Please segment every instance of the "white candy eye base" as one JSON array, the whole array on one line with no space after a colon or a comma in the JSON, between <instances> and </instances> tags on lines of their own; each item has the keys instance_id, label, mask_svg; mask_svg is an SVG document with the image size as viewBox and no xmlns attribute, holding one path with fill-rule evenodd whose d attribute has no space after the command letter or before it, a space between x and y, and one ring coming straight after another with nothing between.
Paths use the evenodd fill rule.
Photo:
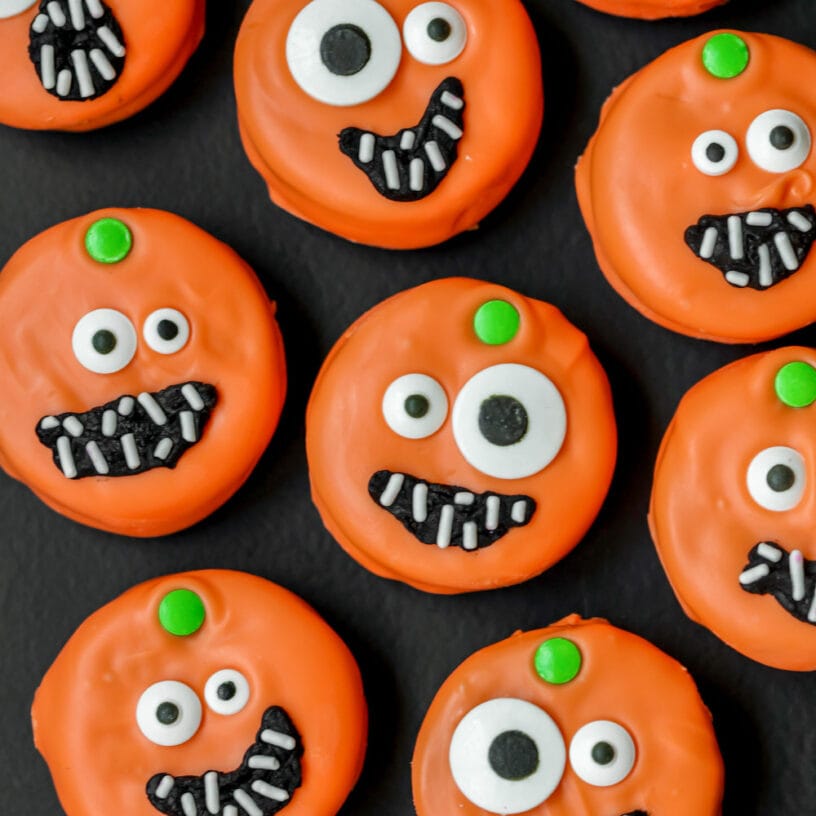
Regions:
<instances>
[{"instance_id":1,"label":"white candy eye base","mask_svg":"<svg viewBox=\"0 0 816 816\"><path fill-rule=\"evenodd\" d=\"M765 509L776 512L782 512L790 510L797 506L803 497L807 479L804 458L794 449L783 446L765 448L753 458L747 470L746 479L748 491L755 502Z\"/></svg>"},{"instance_id":2,"label":"white candy eye base","mask_svg":"<svg viewBox=\"0 0 816 816\"><path fill-rule=\"evenodd\" d=\"M387 11L374 0L312 0L296 17L289 30L286 45L287 62L293 78L304 92L318 101L335 106L355 106L375 98L390 84L401 62L402 44L398 27Z\"/></svg>"},{"instance_id":3,"label":"white candy eye base","mask_svg":"<svg viewBox=\"0 0 816 816\"><path fill-rule=\"evenodd\" d=\"M406 46L413 57L421 63L432 65L441 65L454 61L463 51L467 42L467 26L460 13L449 4L441 2L426 2L414 8L406 18L403 28L403 34Z\"/></svg>"},{"instance_id":4,"label":"white candy eye base","mask_svg":"<svg viewBox=\"0 0 816 816\"><path fill-rule=\"evenodd\" d=\"M37 4L38 0L0 0L0 19L10 18L23 12Z\"/></svg>"},{"instance_id":5,"label":"white candy eye base","mask_svg":"<svg viewBox=\"0 0 816 816\"><path fill-rule=\"evenodd\" d=\"M241 711L246 705L249 700L250 692L249 684L243 674L234 669L224 669L213 674L208 680L205 686L204 696L209 708L219 715L232 715Z\"/></svg>"},{"instance_id":6,"label":"white candy eye base","mask_svg":"<svg viewBox=\"0 0 816 816\"><path fill-rule=\"evenodd\" d=\"M436 433L445 421L448 411L448 401L445 391L437 381L427 375L419 374L406 374L390 384L383 398L382 407L383 416L392 431L406 439L421 439Z\"/></svg>"},{"instance_id":7,"label":"white candy eye base","mask_svg":"<svg viewBox=\"0 0 816 816\"><path fill-rule=\"evenodd\" d=\"M804 121L796 114L785 110L769 110L756 117L749 127L746 137L746 144L750 157L760 168L773 173L785 173L800 167L809 156L812 144L810 131Z\"/></svg>"},{"instance_id":8,"label":"white candy eye base","mask_svg":"<svg viewBox=\"0 0 816 816\"><path fill-rule=\"evenodd\" d=\"M721 130L710 130L697 137L693 144L691 154L693 163L698 170L706 175L713 176L719 176L728 173L736 164L739 154L739 150L736 140L729 134Z\"/></svg>"},{"instance_id":9,"label":"white candy eye base","mask_svg":"<svg viewBox=\"0 0 816 816\"><path fill-rule=\"evenodd\" d=\"M597 787L608 787L617 784L627 777L635 764L636 750L634 742L626 729L611 721L599 720L583 726L574 736L571 742L569 752L570 763L574 771L584 782Z\"/></svg>"},{"instance_id":10,"label":"white candy eye base","mask_svg":"<svg viewBox=\"0 0 816 816\"><path fill-rule=\"evenodd\" d=\"M158 353L168 355L179 351L187 344L190 334L189 323L183 314L176 309L168 308L163 308L155 311L148 316L143 327L143 335L149 347Z\"/></svg>"},{"instance_id":11,"label":"white candy eye base","mask_svg":"<svg viewBox=\"0 0 816 816\"><path fill-rule=\"evenodd\" d=\"M138 702L136 710L136 718L138 726L143 735L154 744L168 747L183 744L193 737L199 728L202 712L201 703L198 697L190 687L178 681L159 681L144 691Z\"/></svg>"},{"instance_id":12,"label":"white candy eye base","mask_svg":"<svg viewBox=\"0 0 816 816\"><path fill-rule=\"evenodd\" d=\"M82 366L97 374L110 374L127 367L135 354L137 346L137 334L131 321L122 313L111 309L97 309L85 315L77 322L72 335L72 347L75 357Z\"/></svg>"}]
</instances>

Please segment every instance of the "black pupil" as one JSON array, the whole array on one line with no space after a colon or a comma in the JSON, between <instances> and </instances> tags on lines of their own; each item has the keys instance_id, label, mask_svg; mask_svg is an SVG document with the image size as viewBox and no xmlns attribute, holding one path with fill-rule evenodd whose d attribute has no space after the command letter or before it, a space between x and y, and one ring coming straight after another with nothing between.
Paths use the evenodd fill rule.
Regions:
<instances>
[{"instance_id":1,"label":"black pupil","mask_svg":"<svg viewBox=\"0 0 816 816\"><path fill-rule=\"evenodd\" d=\"M171 702L163 702L156 708L156 717L159 722L165 725L171 725L179 719L180 713L178 706Z\"/></svg>"},{"instance_id":2,"label":"black pupil","mask_svg":"<svg viewBox=\"0 0 816 816\"><path fill-rule=\"evenodd\" d=\"M92 338L92 344L94 349L100 354L109 354L116 348L116 336L110 330L104 329L96 332Z\"/></svg>"},{"instance_id":3,"label":"black pupil","mask_svg":"<svg viewBox=\"0 0 816 816\"><path fill-rule=\"evenodd\" d=\"M478 420L481 433L492 444L505 447L516 443L522 439L527 432L529 423L527 412L523 405L513 397L500 395L494 395L483 401L480 407Z\"/></svg>"},{"instance_id":4,"label":"black pupil","mask_svg":"<svg viewBox=\"0 0 816 816\"><path fill-rule=\"evenodd\" d=\"M720 163L725 157L726 152L724 147L720 143L712 142L706 147L706 157L713 163Z\"/></svg>"},{"instance_id":5,"label":"black pupil","mask_svg":"<svg viewBox=\"0 0 816 816\"><path fill-rule=\"evenodd\" d=\"M219 699L225 701L231 700L236 695L236 685L231 681L227 681L220 684L216 692Z\"/></svg>"},{"instance_id":6,"label":"black pupil","mask_svg":"<svg viewBox=\"0 0 816 816\"><path fill-rule=\"evenodd\" d=\"M771 490L778 492L784 492L790 489L794 485L795 479L795 475L792 469L786 465L779 464L772 467L767 474L767 483Z\"/></svg>"},{"instance_id":7,"label":"black pupil","mask_svg":"<svg viewBox=\"0 0 816 816\"><path fill-rule=\"evenodd\" d=\"M179 327L173 320L163 319L158 323L157 332L160 338L166 341L170 341L176 338L179 332Z\"/></svg>"},{"instance_id":8,"label":"black pupil","mask_svg":"<svg viewBox=\"0 0 816 816\"><path fill-rule=\"evenodd\" d=\"M539 753L535 742L527 735L519 731L507 731L498 735L491 743L488 753L488 760L492 769L496 774L504 779L515 781L524 779L534 774L539 765Z\"/></svg>"},{"instance_id":9,"label":"black pupil","mask_svg":"<svg viewBox=\"0 0 816 816\"><path fill-rule=\"evenodd\" d=\"M773 147L779 150L787 150L792 146L795 138L792 129L786 126L782 125L773 128L770 134L770 141Z\"/></svg>"},{"instance_id":10,"label":"black pupil","mask_svg":"<svg viewBox=\"0 0 816 816\"><path fill-rule=\"evenodd\" d=\"M428 399L424 395L418 394L414 394L407 397L404 404L405 412L411 417L417 419L425 417L430 409L430 405Z\"/></svg>"},{"instance_id":11,"label":"black pupil","mask_svg":"<svg viewBox=\"0 0 816 816\"><path fill-rule=\"evenodd\" d=\"M428 23L427 32L429 37L436 42L444 42L449 38L452 30L449 22L442 18L434 18Z\"/></svg>"},{"instance_id":12,"label":"black pupil","mask_svg":"<svg viewBox=\"0 0 816 816\"><path fill-rule=\"evenodd\" d=\"M326 32L322 39L320 47L321 59L328 70L335 75L344 76L351 76L360 72L370 60L371 54L371 44L368 36L362 29L355 25L346 23L337 25Z\"/></svg>"},{"instance_id":13,"label":"black pupil","mask_svg":"<svg viewBox=\"0 0 816 816\"><path fill-rule=\"evenodd\" d=\"M607 742L602 741L595 744L592 749L591 754L593 761L600 765L608 765L613 761L616 755L615 749Z\"/></svg>"}]
</instances>

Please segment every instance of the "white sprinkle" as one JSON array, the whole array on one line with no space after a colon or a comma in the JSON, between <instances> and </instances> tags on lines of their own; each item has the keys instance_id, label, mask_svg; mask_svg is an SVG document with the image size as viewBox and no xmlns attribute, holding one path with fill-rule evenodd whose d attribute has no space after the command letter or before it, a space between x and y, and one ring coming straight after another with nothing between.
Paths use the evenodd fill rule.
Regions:
<instances>
[{"instance_id":1,"label":"white sprinkle","mask_svg":"<svg viewBox=\"0 0 816 816\"><path fill-rule=\"evenodd\" d=\"M526 519L527 515L527 502L524 500L518 500L513 505L511 511L511 517L513 521L519 524L523 523Z\"/></svg>"},{"instance_id":2,"label":"white sprinkle","mask_svg":"<svg viewBox=\"0 0 816 816\"><path fill-rule=\"evenodd\" d=\"M802 554L798 549L791 552L789 559L789 567L792 584L792 599L797 602L803 600L805 596L805 592L804 559Z\"/></svg>"},{"instance_id":3,"label":"white sprinkle","mask_svg":"<svg viewBox=\"0 0 816 816\"><path fill-rule=\"evenodd\" d=\"M124 47L110 29L106 26L101 26L96 32L99 38L112 54L116 57L123 58L126 52Z\"/></svg>"},{"instance_id":4,"label":"white sprinkle","mask_svg":"<svg viewBox=\"0 0 816 816\"><path fill-rule=\"evenodd\" d=\"M48 430L56 428L60 425L59 421L53 416L48 416L43 418L39 426L44 430Z\"/></svg>"},{"instance_id":5,"label":"white sprinkle","mask_svg":"<svg viewBox=\"0 0 816 816\"><path fill-rule=\"evenodd\" d=\"M44 32L47 28L49 21L48 15L44 14L39 14L35 19L32 25L32 29L35 33L40 34Z\"/></svg>"},{"instance_id":6,"label":"white sprinkle","mask_svg":"<svg viewBox=\"0 0 816 816\"><path fill-rule=\"evenodd\" d=\"M209 771L204 776L205 798L206 807L210 814L218 814L220 810L220 800L218 778L217 772L213 771Z\"/></svg>"},{"instance_id":7,"label":"white sprinkle","mask_svg":"<svg viewBox=\"0 0 816 816\"><path fill-rule=\"evenodd\" d=\"M746 287L750 280L749 275L735 270L731 270L726 273L725 278L730 284L740 287Z\"/></svg>"},{"instance_id":8,"label":"white sprinkle","mask_svg":"<svg viewBox=\"0 0 816 816\"><path fill-rule=\"evenodd\" d=\"M425 144L425 150L433 169L437 172L441 172L445 170L447 166L439 147L436 141L430 141Z\"/></svg>"},{"instance_id":9,"label":"white sprinkle","mask_svg":"<svg viewBox=\"0 0 816 816\"><path fill-rule=\"evenodd\" d=\"M499 497L492 495L487 498L486 505L487 508L485 526L486 530L491 531L496 530L499 524L501 504Z\"/></svg>"},{"instance_id":10,"label":"white sprinkle","mask_svg":"<svg viewBox=\"0 0 816 816\"><path fill-rule=\"evenodd\" d=\"M779 232L774 235L774 241L780 257L785 267L789 271L796 271L799 267L799 262L788 235L786 232Z\"/></svg>"},{"instance_id":11,"label":"white sprinkle","mask_svg":"<svg viewBox=\"0 0 816 816\"><path fill-rule=\"evenodd\" d=\"M265 797L278 802L284 802L289 799L289 795L285 790L270 784L260 779L254 781L251 785L253 791Z\"/></svg>"},{"instance_id":12,"label":"white sprinkle","mask_svg":"<svg viewBox=\"0 0 816 816\"><path fill-rule=\"evenodd\" d=\"M416 135L414 131L410 130L407 130L402 133L400 144L400 148L405 151L410 151L414 146L416 142Z\"/></svg>"},{"instance_id":13,"label":"white sprinkle","mask_svg":"<svg viewBox=\"0 0 816 816\"><path fill-rule=\"evenodd\" d=\"M182 436L185 441L193 443L197 441L197 435L194 414L190 411L181 411L179 415Z\"/></svg>"},{"instance_id":14,"label":"white sprinkle","mask_svg":"<svg viewBox=\"0 0 816 816\"><path fill-rule=\"evenodd\" d=\"M417 483L414 487L412 493L412 513L414 521L421 523L427 521L427 508L428 486L424 483Z\"/></svg>"},{"instance_id":15,"label":"white sprinkle","mask_svg":"<svg viewBox=\"0 0 816 816\"><path fill-rule=\"evenodd\" d=\"M86 452L97 473L101 475L107 475L109 472L109 467L107 462L98 445L95 441L89 441L86 446Z\"/></svg>"},{"instance_id":16,"label":"white sprinkle","mask_svg":"<svg viewBox=\"0 0 816 816\"><path fill-rule=\"evenodd\" d=\"M85 0L87 8L94 19L98 19L104 16L104 9L100 1L101 0Z\"/></svg>"},{"instance_id":17,"label":"white sprinkle","mask_svg":"<svg viewBox=\"0 0 816 816\"><path fill-rule=\"evenodd\" d=\"M90 52L90 57L94 65L100 74L105 80L110 81L116 77L116 71L104 53L99 49L92 49Z\"/></svg>"},{"instance_id":18,"label":"white sprinkle","mask_svg":"<svg viewBox=\"0 0 816 816\"><path fill-rule=\"evenodd\" d=\"M77 477L77 471L69 439L64 436L60 436L57 441L57 449L60 460L60 466L65 476L70 479Z\"/></svg>"},{"instance_id":19,"label":"white sprinkle","mask_svg":"<svg viewBox=\"0 0 816 816\"><path fill-rule=\"evenodd\" d=\"M172 440L166 437L159 441L154 450L154 456L163 461L167 458L173 446Z\"/></svg>"},{"instance_id":20,"label":"white sprinkle","mask_svg":"<svg viewBox=\"0 0 816 816\"><path fill-rule=\"evenodd\" d=\"M135 402L133 398L129 396L126 396L121 399L118 406L118 411L120 415L125 416L129 416L132 412L135 406Z\"/></svg>"},{"instance_id":21,"label":"white sprinkle","mask_svg":"<svg viewBox=\"0 0 816 816\"><path fill-rule=\"evenodd\" d=\"M454 110L461 110L464 106L463 100L457 96L446 90L442 94L439 101L444 105Z\"/></svg>"},{"instance_id":22,"label":"white sprinkle","mask_svg":"<svg viewBox=\"0 0 816 816\"><path fill-rule=\"evenodd\" d=\"M400 186L400 177L395 152L392 150L385 150L382 154L382 158L383 166L387 187L392 190L399 190Z\"/></svg>"},{"instance_id":23,"label":"white sprinkle","mask_svg":"<svg viewBox=\"0 0 816 816\"><path fill-rule=\"evenodd\" d=\"M127 466L132 470L137 469L140 465L140 459L137 446L136 446L134 434L129 433L122 436L120 440Z\"/></svg>"},{"instance_id":24,"label":"white sprinkle","mask_svg":"<svg viewBox=\"0 0 816 816\"><path fill-rule=\"evenodd\" d=\"M464 523L463 528L463 548L468 551L476 550L478 547L478 534L476 522L469 521Z\"/></svg>"},{"instance_id":25,"label":"white sprinkle","mask_svg":"<svg viewBox=\"0 0 816 816\"><path fill-rule=\"evenodd\" d=\"M765 542L758 544L757 553L760 557L772 562L777 563L782 559L782 552L775 547Z\"/></svg>"},{"instance_id":26,"label":"white sprinkle","mask_svg":"<svg viewBox=\"0 0 816 816\"><path fill-rule=\"evenodd\" d=\"M365 133L360 137L358 152L358 158L361 163L368 164L373 160L375 152L375 138L373 134Z\"/></svg>"},{"instance_id":27,"label":"white sprinkle","mask_svg":"<svg viewBox=\"0 0 816 816\"><path fill-rule=\"evenodd\" d=\"M452 140L458 140L462 138L463 132L457 125L446 117L439 114L433 117L432 122L433 125L447 134Z\"/></svg>"},{"instance_id":28,"label":"white sprinkle","mask_svg":"<svg viewBox=\"0 0 816 816\"><path fill-rule=\"evenodd\" d=\"M157 786L155 792L156 797L160 799L166 799L174 786L175 782L174 778L169 775L165 775Z\"/></svg>"},{"instance_id":29,"label":"white sprinkle","mask_svg":"<svg viewBox=\"0 0 816 816\"><path fill-rule=\"evenodd\" d=\"M182 794L180 799L182 810L185 816L197 816L197 807L193 795L189 791Z\"/></svg>"},{"instance_id":30,"label":"white sprinkle","mask_svg":"<svg viewBox=\"0 0 816 816\"><path fill-rule=\"evenodd\" d=\"M704 259L708 259L712 257L715 248L718 235L717 229L712 226L706 229L704 235L699 253L700 257Z\"/></svg>"},{"instance_id":31,"label":"white sprinkle","mask_svg":"<svg viewBox=\"0 0 816 816\"><path fill-rule=\"evenodd\" d=\"M290 751L294 749L296 745L296 741L293 737L271 729L265 729L261 734L261 740L266 743Z\"/></svg>"},{"instance_id":32,"label":"white sprinkle","mask_svg":"<svg viewBox=\"0 0 816 816\"><path fill-rule=\"evenodd\" d=\"M162 408L151 394L147 392L141 392L138 397L139 402L151 419L157 425L162 426L167 423L167 418Z\"/></svg>"},{"instance_id":33,"label":"white sprinkle","mask_svg":"<svg viewBox=\"0 0 816 816\"><path fill-rule=\"evenodd\" d=\"M767 244L763 244L758 248L759 264L758 281L761 286L767 288L773 284L773 280L770 250Z\"/></svg>"},{"instance_id":34,"label":"white sprinkle","mask_svg":"<svg viewBox=\"0 0 816 816\"><path fill-rule=\"evenodd\" d=\"M73 437L77 437L81 436L84 430L83 424L74 416L69 416L64 419L62 424L64 429Z\"/></svg>"},{"instance_id":35,"label":"white sprinkle","mask_svg":"<svg viewBox=\"0 0 816 816\"><path fill-rule=\"evenodd\" d=\"M816 590L814 590L814 594L808 613L807 618L811 623L816 623Z\"/></svg>"},{"instance_id":36,"label":"white sprinkle","mask_svg":"<svg viewBox=\"0 0 816 816\"><path fill-rule=\"evenodd\" d=\"M729 248L731 258L735 260L741 260L744 256L743 228L740 216L733 215L728 218Z\"/></svg>"},{"instance_id":37,"label":"white sprinkle","mask_svg":"<svg viewBox=\"0 0 816 816\"><path fill-rule=\"evenodd\" d=\"M111 409L107 409L103 414L101 425L102 434L107 437L112 437L116 431L118 420L116 412Z\"/></svg>"},{"instance_id":38,"label":"white sprinkle","mask_svg":"<svg viewBox=\"0 0 816 816\"><path fill-rule=\"evenodd\" d=\"M55 54L53 45L43 45L41 49L41 79L43 87L47 90L51 90L55 87L56 83Z\"/></svg>"},{"instance_id":39,"label":"white sprinkle","mask_svg":"<svg viewBox=\"0 0 816 816\"><path fill-rule=\"evenodd\" d=\"M454 516L454 507L451 505L444 505L441 512L436 541L437 546L441 549L447 548L451 542L452 531Z\"/></svg>"},{"instance_id":40,"label":"white sprinkle","mask_svg":"<svg viewBox=\"0 0 816 816\"><path fill-rule=\"evenodd\" d=\"M87 59L87 54L82 50L77 49L71 52L72 59L79 86L81 97L86 98L94 96L95 90Z\"/></svg>"},{"instance_id":41,"label":"white sprinkle","mask_svg":"<svg viewBox=\"0 0 816 816\"><path fill-rule=\"evenodd\" d=\"M224 807L223 816L238 816L238 812L236 806L229 804Z\"/></svg>"},{"instance_id":42,"label":"white sprinkle","mask_svg":"<svg viewBox=\"0 0 816 816\"><path fill-rule=\"evenodd\" d=\"M274 757L262 755L254 755L249 758L248 765L250 768L257 769L261 769L274 771L280 769L280 762Z\"/></svg>"},{"instance_id":43,"label":"white sprinkle","mask_svg":"<svg viewBox=\"0 0 816 816\"><path fill-rule=\"evenodd\" d=\"M421 158L417 157L411 161L409 171L409 185L411 190L415 192L421 192L424 188L424 171L425 167L424 162Z\"/></svg>"},{"instance_id":44,"label":"white sprinkle","mask_svg":"<svg viewBox=\"0 0 816 816\"><path fill-rule=\"evenodd\" d=\"M65 26L67 19L61 6L56 0L51 0L53 1L48 3L47 8L48 13L55 26L60 27Z\"/></svg>"},{"instance_id":45,"label":"white sprinkle","mask_svg":"<svg viewBox=\"0 0 816 816\"><path fill-rule=\"evenodd\" d=\"M85 28L85 19L84 10L82 4L82 0L68 0L69 7L72 25L75 30L80 31Z\"/></svg>"},{"instance_id":46,"label":"white sprinkle","mask_svg":"<svg viewBox=\"0 0 816 816\"><path fill-rule=\"evenodd\" d=\"M769 227L773 221L772 214L767 212L751 212L746 217L746 223L751 226Z\"/></svg>"},{"instance_id":47,"label":"white sprinkle","mask_svg":"<svg viewBox=\"0 0 816 816\"><path fill-rule=\"evenodd\" d=\"M73 75L69 69L62 69L57 78L57 84L56 88L58 96L65 97L70 93L73 81Z\"/></svg>"},{"instance_id":48,"label":"white sprinkle","mask_svg":"<svg viewBox=\"0 0 816 816\"><path fill-rule=\"evenodd\" d=\"M760 579L766 577L769 573L769 568L767 564L760 564L742 572L739 578L740 585L748 585L755 582Z\"/></svg>"},{"instance_id":49,"label":"white sprinkle","mask_svg":"<svg viewBox=\"0 0 816 816\"><path fill-rule=\"evenodd\" d=\"M263 816L263 812L249 795L244 790L239 788L234 793L234 799L249 816Z\"/></svg>"},{"instance_id":50,"label":"white sprinkle","mask_svg":"<svg viewBox=\"0 0 816 816\"><path fill-rule=\"evenodd\" d=\"M791 211L787 217L789 223L801 232L805 233L811 230L813 225L807 218L797 211Z\"/></svg>"},{"instance_id":51,"label":"white sprinkle","mask_svg":"<svg viewBox=\"0 0 816 816\"><path fill-rule=\"evenodd\" d=\"M392 474L380 498L380 504L384 507L389 507L393 504L402 488L404 481L404 475L396 473Z\"/></svg>"},{"instance_id":52,"label":"white sprinkle","mask_svg":"<svg viewBox=\"0 0 816 816\"><path fill-rule=\"evenodd\" d=\"M473 493L467 492L459 492L454 495L454 503L458 505L470 505L474 503L475 497Z\"/></svg>"},{"instance_id":53,"label":"white sprinkle","mask_svg":"<svg viewBox=\"0 0 816 816\"><path fill-rule=\"evenodd\" d=\"M187 383L182 387L181 392L183 396L192 409L196 411L201 411L204 407L204 402L196 389L191 383Z\"/></svg>"}]
</instances>

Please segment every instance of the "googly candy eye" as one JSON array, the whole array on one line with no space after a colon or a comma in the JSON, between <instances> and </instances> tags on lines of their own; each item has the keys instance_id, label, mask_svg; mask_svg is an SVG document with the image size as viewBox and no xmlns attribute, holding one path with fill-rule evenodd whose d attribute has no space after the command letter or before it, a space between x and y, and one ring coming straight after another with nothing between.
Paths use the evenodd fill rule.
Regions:
<instances>
[{"instance_id":1,"label":"googly candy eye","mask_svg":"<svg viewBox=\"0 0 816 816\"><path fill-rule=\"evenodd\" d=\"M721 130L709 130L699 135L693 143L691 154L693 163L698 170L706 175L713 176L719 176L728 173L736 164L739 154L739 150L736 140L729 134Z\"/></svg>"},{"instance_id":2,"label":"googly candy eye","mask_svg":"<svg viewBox=\"0 0 816 816\"><path fill-rule=\"evenodd\" d=\"M37 0L0 0L0 19L10 18L19 14L36 5Z\"/></svg>"},{"instance_id":3,"label":"googly candy eye","mask_svg":"<svg viewBox=\"0 0 816 816\"><path fill-rule=\"evenodd\" d=\"M384 395L382 407L383 415L390 428L400 436L410 439L421 439L433 434L444 424L448 411L448 400L444 390L438 382L429 376L421 374L407 374L392 382Z\"/></svg>"},{"instance_id":4,"label":"googly candy eye","mask_svg":"<svg viewBox=\"0 0 816 816\"><path fill-rule=\"evenodd\" d=\"M92 311L81 318L75 326L72 337L72 346L75 357L83 367L95 373L102 374L114 373L126 367L134 356L137 346L137 334L131 321L119 311L104 308Z\"/></svg>"},{"instance_id":5,"label":"googly candy eye","mask_svg":"<svg viewBox=\"0 0 816 816\"><path fill-rule=\"evenodd\" d=\"M467 26L461 14L451 5L441 2L426 2L414 8L407 17L403 27L403 35L406 46L411 55L420 62L431 65L440 65L451 62L463 52L467 42Z\"/></svg>"},{"instance_id":6,"label":"googly candy eye","mask_svg":"<svg viewBox=\"0 0 816 816\"><path fill-rule=\"evenodd\" d=\"M145 737L155 744L168 747L183 744L193 737L199 728L202 712L200 700L193 690L183 683L175 681L161 681L152 685L142 693L137 705L136 718L139 729Z\"/></svg>"},{"instance_id":7,"label":"googly candy eye","mask_svg":"<svg viewBox=\"0 0 816 816\"><path fill-rule=\"evenodd\" d=\"M223 669L213 674L208 680L205 686L204 697L209 708L220 715L230 715L238 713L246 706L250 696L250 689L248 681L239 671L232 669Z\"/></svg>"},{"instance_id":8,"label":"googly candy eye","mask_svg":"<svg viewBox=\"0 0 816 816\"><path fill-rule=\"evenodd\" d=\"M775 173L785 173L800 167L810 155L812 143L810 130L804 121L795 113L784 110L769 110L756 117L749 127L746 138L747 149L753 161L762 169Z\"/></svg>"},{"instance_id":9,"label":"googly candy eye","mask_svg":"<svg viewBox=\"0 0 816 816\"><path fill-rule=\"evenodd\" d=\"M181 350L189 340L190 332L189 323L184 315L176 309L170 308L162 308L151 313L144 323L143 330L143 335L149 347L159 353L168 355L173 354Z\"/></svg>"},{"instance_id":10,"label":"googly candy eye","mask_svg":"<svg viewBox=\"0 0 816 816\"><path fill-rule=\"evenodd\" d=\"M753 458L747 470L747 487L754 501L765 509L777 512L782 512L792 509L798 505L802 498L806 483L805 463L800 453L790 447L775 446L764 449Z\"/></svg>"},{"instance_id":11,"label":"googly candy eye","mask_svg":"<svg viewBox=\"0 0 816 816\"><path fill-rule=\"evenodd\" d=\"M584 782L597 787L608 787L617 784L627 777L635 764L636 750L633 739L626 729L611 721L599 720L583 726L575 735L570 743L569 756L571 767Z\"/></svg>"}]
</instances>

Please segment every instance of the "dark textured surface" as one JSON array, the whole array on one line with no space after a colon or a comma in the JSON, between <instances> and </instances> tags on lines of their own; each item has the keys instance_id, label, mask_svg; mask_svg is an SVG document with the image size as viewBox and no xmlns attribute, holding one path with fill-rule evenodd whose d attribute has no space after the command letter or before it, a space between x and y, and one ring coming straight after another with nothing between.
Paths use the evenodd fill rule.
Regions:
<instances>
[{"instance_id":1,"label":"dark textured surface","mask_svg":"<svg viewBox=\"0 0 816 816\"><path fill-rule=\"evenodd\" d=\"M231 70L233 41L248 2L212 0L205 42L173 89L143 114L106 131L77 136L0 130L0 260L5 261L20 243L57 222L106 205L145 205L177 211L230 244L253 265L278 305L291 371L291 389L279 431L248 483L223 509L191 530L162 541L129 541L78 526L47 509L25 487L0 474L3 560L0 575L0 634L5 682L0 685L0 755L6 812L48 816L61 813L46 768L31 743L28 710L37 683L65 640L88 614L139 580L179 570L209 567L244 568L277 581L310 601L343 636L361 663L372 712L369 756L359 785L343 811L344 816L406 816L411 813L409 762L421 717L444 677L471 652L520 628L540 627L574 611L601 616L651 639L690 667L714 716L729 775L724 816L799 816L813 812L816 799L816 712L813 676L767 669L736 654L682 614L659 565L645 522L652 466L661 436L682 393L708 372L751 351L679 337L649 323L615 296L598 271L571 187L573 163L595 126L599 107L613 85L672 45L722 24L786 35L816 47L816 14L812 0L737 0L701 18L647 24L600 15L570 0L531 0L527 4L542 43L547 101L544 132L531 167L511 196L481 229L437 249L401 254L356 247L298 222L268 204L263 185L242 154L235 123ZM458 274L492 279L554 303L587 332L612 381L620 426L621 454L609 499L585 541L564 561L536 580L514 588L464 597L434 597L373 577L346 556L324 531L309 500L303 438L303 415L308 392L321 360L344 329L367 308L398 291L438 276ZM790 339L815 344L816 332L808 328Z\"/></svg>"}]
</instances>

